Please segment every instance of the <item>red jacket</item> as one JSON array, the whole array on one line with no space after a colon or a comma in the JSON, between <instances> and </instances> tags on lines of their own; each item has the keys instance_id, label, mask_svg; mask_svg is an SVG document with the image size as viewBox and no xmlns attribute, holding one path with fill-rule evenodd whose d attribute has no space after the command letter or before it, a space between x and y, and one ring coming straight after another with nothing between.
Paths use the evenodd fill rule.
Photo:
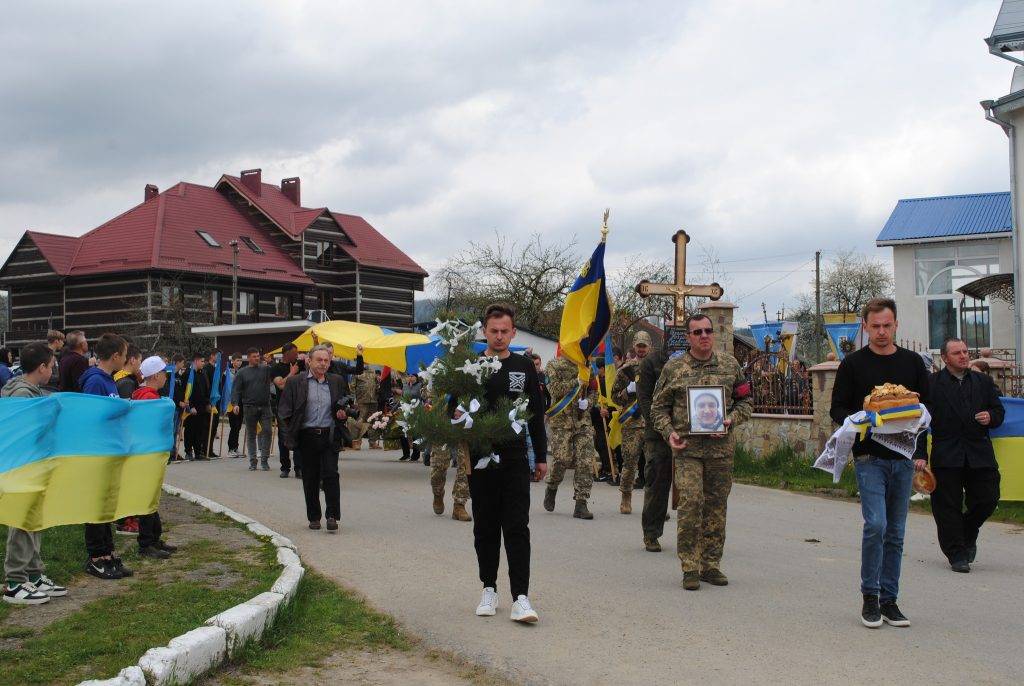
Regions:
<instances>
[{"instance_id":1,"label":"red jacket","mask_svg":"<svg viewBox=\"0 0 1024 686\"><path fill-rule=\"evenodd\" d=\"M143 385L134 391L131 397L132 400L149 400L160 399L160 396L156 390L148 386Z\"/></svg>"}]
</instances>

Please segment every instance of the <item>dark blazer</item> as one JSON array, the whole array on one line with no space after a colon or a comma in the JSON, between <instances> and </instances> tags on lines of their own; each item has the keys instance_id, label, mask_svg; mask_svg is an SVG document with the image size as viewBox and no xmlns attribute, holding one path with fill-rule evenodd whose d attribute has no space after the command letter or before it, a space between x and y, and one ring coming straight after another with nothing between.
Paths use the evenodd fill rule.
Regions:
<instances>
[{"instance_id":1,"label":"dark blazer","mask_svg":"<svg viewBox=\"0 0 1024 686\"><path fill-rule=\"evenodd\" d=\"M284 437L285 445L290 448L295 448L298 442L298 436L305 413L308 394L308 372L302 372L287 378L278 403L278 417L283 425L280 429ZM338 401L343 397L342 388L342 377L328 372L326 376L330 391L332 413L336 411Z\"/></svg>"},{"instance_id":2,"label":"dark blazer","mask_svg":"<svg viewBox=\"0 0 1024 686\"><path fill-rule=\"evenodd\" d=\"M931 393L926 405L932 417L931 424L932 441L931 467L947 467L998 468L989 436L989 430L1000 426L1004 420L1005 410L999 398L999 392L990 376L971 370L965 372L970 375L970 395L966 402L961 401L958 382L946 368L931 375L930 382ZM974 419L974 415L987 409L991 415L991 423L986 427L981 425Z\"/></svg>"},{"instance_id":3,"label":"dark blazer","mask_svg":"<svg viewBox=\"0 0 1024 686\"><path fill-rule=\"evenodd\" d=\"M59 380L60 390L64 392L82 392L79 383L80 376L89 368L88 360L80 354L74 351L68 350L62 354L59 365Z\"/></svg>"}]
</instances>

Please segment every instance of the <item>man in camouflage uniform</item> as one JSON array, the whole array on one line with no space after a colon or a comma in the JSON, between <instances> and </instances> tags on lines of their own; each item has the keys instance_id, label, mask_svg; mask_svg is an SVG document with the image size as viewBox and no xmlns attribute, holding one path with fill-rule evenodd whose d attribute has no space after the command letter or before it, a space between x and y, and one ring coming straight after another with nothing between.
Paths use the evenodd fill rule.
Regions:
<instances>
[{"instance_id":1,"label":"man in camouflage uniform","mask_svg":"<svg viewBox=\"0 0 1024 686\"><path fill-rule=\"evenodd\" d=\"M612 391L612 398L620 409L620 422L626 416L621 428L623 461L620 477L620 488L621 494L620 513L629 515L632 511L631 500L639 461L643 448L643 440L645 424L637 403L637 377L642 360L647 356L651 343L649 334L643 330L634 334L633 345L635 357L628 360L618 369Z\"/></svg>"},{"instance_id":2,"label":"man in camouflage uniform","mask_svg":"<svg viewBox=\"0 0 1024 686\"><path fill-rule=\"evenodd\" d=\"M683 585L686 590L699 590L701 579L713 585L726 586L729 580L719 569L725 539L727 498L731 489L735 427L750 417L752 410L750 387L737 360L731 355L714 350L713 324L705 314L695 314L686 319L690 350L667 361L656 386L651 408L651 421L675 453L674 477L679 496L677 520L677 548L684 576ZM690 434L690 415L688 409L688 389L694 386L723 386L727 411L724 417L725 432L718 434Z\"/></svg>"},{"instance_id":3,"label":"man in camouflage uniform","mask_svg":"<svg viewBox=\"0 0 1024 686\"><path fill-rule=\"evenodd\" d=\"M368 418L377 411L378 380L373 369L367 368L361 374L354 377L352 386L359 412L360 430L357 437L361 444L362 437L367 437L370 448L380 448L378 431L371 429Z\"/></svg>"},{"instance_id":4,"label":"man in camouflage uniform","mask_svg":"<svg viewBox=\"0 0 1024 686\"><path fill-rule=\"evenodd\" d=\"M563 478L567 468L574 469L574 498L576 504L573 517L583 519L594 519L587 505L594 478L593 469L598 460L594 440L594 431L589 409L597 400L596 390L586 389L565 405L564 409L549 418L548 425L550 465L546 481L547 485L543 508L550 512L554 510L557 489ZM552 411L575 389L578 379L578 370L574 363L563 357L557 357L547 364L548 388L552 398Z\"/></svg>"},{"instance_id":5,"label":"man in camouflage uniform","mask_svg":"<svg viewBox=\"0 0 1024 686\"><path fill-rule=\"evenodd\" d=\"M469 462L469 457L459 453L466 450L465 446L448 448L440 445L439 449L435 449L431 458L430 475L430 482L433 493L433 510L435 514L440 515L444 513L444 496L447 472L451 461L455 459L457 472L452 492L453 501L452 520L468 522L473 520L464 506L470 495L466 468Z\"/></svg>"}]
</instances>

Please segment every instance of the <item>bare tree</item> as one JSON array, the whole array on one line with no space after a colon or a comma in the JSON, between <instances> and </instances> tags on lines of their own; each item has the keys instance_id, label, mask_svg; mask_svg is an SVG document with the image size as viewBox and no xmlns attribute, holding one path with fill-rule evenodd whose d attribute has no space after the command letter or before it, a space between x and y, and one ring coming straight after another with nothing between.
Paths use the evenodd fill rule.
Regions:
<instances>
[{"instance_id":1,"label":"bare tree","mask_svg":"<svg viewBox=\"0 0 1024 686\"><path fill-rule=\"evenodd\" d=\"M507 302L517 308L517 321L522 327L544 335L557 336L560 322L561 306L579 271L580 265L575 238L555 244L545 244L538 233L521 243L496 233L494 243L470 242L468 246L451 257L431 280L434 293L441 303L441 310L472 318L478 317L487 304L497 301Z\"/></svg>"}]
</instances>

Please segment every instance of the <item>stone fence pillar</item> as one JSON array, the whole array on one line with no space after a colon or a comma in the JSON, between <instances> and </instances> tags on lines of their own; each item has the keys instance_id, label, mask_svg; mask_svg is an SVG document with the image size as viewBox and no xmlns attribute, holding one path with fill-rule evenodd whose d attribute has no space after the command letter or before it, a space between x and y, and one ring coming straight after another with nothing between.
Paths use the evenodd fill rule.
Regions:
<instances>
[{"instance_id":1,"label":"stone fence pillar","mask_svg":"<svg viewBox=\"0 0 1024 686\"><path fill-rule=\"evenodd\" d=\"M830 436L834 433L835 426L829 414L832 392L838 368L839 362L831 360L814 366L809 369L812 385L813 407L813 423L811 429L811 446L819 454Z\"/></svg>"},{"instance_id":2,"label":"stone fence pillar","mask_svg":"<svg viewBox=\"0 0 1024 686\"><path fill-rule=\"evenodd\" d=\"M734 326L733 322L734 311L739 306L725 301L709 301L699 305L699 310L710 318L714 328L716 338L715 349L719 352L724 352L732 355L734 351Z\"/></svg>"}]
</instances>

